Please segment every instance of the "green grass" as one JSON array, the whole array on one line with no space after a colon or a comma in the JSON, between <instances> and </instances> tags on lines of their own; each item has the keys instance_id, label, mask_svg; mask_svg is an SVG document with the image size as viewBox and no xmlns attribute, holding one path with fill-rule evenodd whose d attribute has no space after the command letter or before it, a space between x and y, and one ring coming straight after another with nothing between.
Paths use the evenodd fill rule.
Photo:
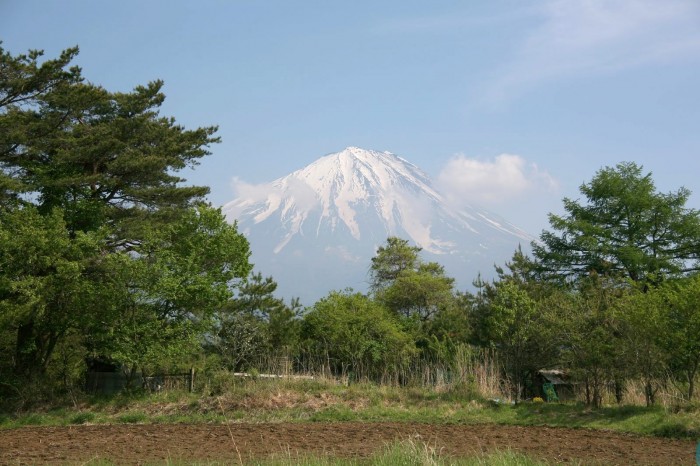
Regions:
<instances>
[{"instance_id":1,"label":"green grass","mask_svg":"<svg viewBox=\"0 0 700 466\"><path fill-rule=\"evenodd\" d=\"M386 466L441 466L445 465L468 466L547 466L555 464L510 451L497 451L476 456L460 457L446 457L434 448L426 444L409 440L394 443L388 446L384 450L374 454L367 458L341 458L329 456L317 456L288 454L267 459L243 461L244 466L367 466L371 465ZM154 466L158 465L177 466L183 465L222 466L232 464L232 460L200 462L184 461L173 459L169 459L163 462L143 463ZM108 460L102 459L97 459L88 463L92 466L110 466L116 464ZM581 463L574 462L570 464L576 465Z\"/></svg>"},{"instance_id":2,"label":"green grass","mask_svg":"<svg viewBox=\"0 0 700 466\"><path fill-rule=\"evenodd\" d=\"M604 429L648 435L679 438L691 438L700 437L700 412L686 413L676 413L668 411L662 407L616 406L597 409L588 408L582 405L561 404L541 405L524 404L499 412L501 418L498 422L507 424L524 425L539 425L558 426L574 428L583 428Z\"/></svg>"},{"instance_id":3,"label":"green grass","mask_svg":"<svg viewBox=\"0 0 700 466\"><path fill-rule=\"evenodd\" d=\"M93 412L89 411L79 412L74 414L69 417L69 424L79 424L94 423L97 418L97 414Z\"/></svg>"},{"instance_id":4,"label":"green grass","mask_svg":"<svg viewBox=\"0 0 700 466\"><path fill-rule=\"evenodd\" d=\"M142 412L127 412L116 417L116 422L126 424L131 424L144 423L152 419L146 414Z\"/></svg>"},{"instance_id":5,"label":"green grass","mask_svg":"<svg viewBox=\"0 0 700 466\"><path fill-rule=\"evenodd\" d=\"M434 465L482 466L542 466L552 464L510 451L498 451L482 455L457 458L444 456L436 449L426 444L407 440L392 444L382 451L364 459L346 459L329 457L309 456L291 456L259 461L253 461L245 464L260 466L290 466L294 465L317 466L353 466L376 465L380 466L413 465L419 466Z\"/></svg>"},{"instance_id":6,"label":"green grass","mask_svg":"<svg viewBox=\"0 0 700 466\"><path fill-rule=\"evenodd\" d=\"M578 404L523 403L518 405L493 405L482 400L474 400L467 391L438 391L412 387L407 388L357 384L349 386L310 380L246 380L228 384L226 392L215 395L207 395L178 392L121 394L114 397L89 397L60 406L41 409L26 413L7 413L0 415L0 428L11 428L28 425L66 425L116 423L210 423L237 422L312 422L335 421L447 423L472 424L490 423L527 426L557 426L575 428L606 429L639 434L679 438L700 438L700 410L697 406L676 410L667 410L661 407L617 406L594 409Z\"/></svg>"}]
</instances>

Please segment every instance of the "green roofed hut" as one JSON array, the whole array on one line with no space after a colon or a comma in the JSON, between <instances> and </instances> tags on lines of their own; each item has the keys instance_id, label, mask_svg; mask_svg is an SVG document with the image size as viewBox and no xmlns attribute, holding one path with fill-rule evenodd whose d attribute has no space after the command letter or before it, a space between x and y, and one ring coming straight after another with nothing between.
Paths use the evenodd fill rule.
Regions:
<instances>
[{"instance_id":1,"label":"green roofed hut","mask_svg":"<svg viewBox=\"0 0 700 466\"><path fill-rule=\"evenodd\" d=\"M549 402L575 400L575 395L574 388L566 371L562 369L542 369L537 372L537 384L539 388L540 396L545 400Z\"/></svg>"}]
</instances>

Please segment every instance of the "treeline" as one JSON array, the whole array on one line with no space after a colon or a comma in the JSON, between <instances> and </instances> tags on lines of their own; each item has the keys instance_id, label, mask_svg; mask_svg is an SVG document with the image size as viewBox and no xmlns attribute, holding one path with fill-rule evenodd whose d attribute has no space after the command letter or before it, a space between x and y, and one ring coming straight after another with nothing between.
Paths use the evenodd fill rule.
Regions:
<instances>
[{"instance_id":1,"label":"treeline","mask_svg":"<svg viewBox=\"0 0 700 466\"><path fill-rule=\"evenodd\" d=\"M248 241L204 200L208 188L187 186L178 173L197 164L217 140L215 127L188 130L158 113L164 98L159 80L126 93L111 92L84 80L79 69L70 65L78 49L68 49L57 58L40 62L41 52L15 56L0 48L0 396L5 400L31 395L40 397L80 388L89 370L120 370L132 377L195 367L202 371L264 370L263 363L284 360L287 370L325 373L354 380L406 384L415 383L417 367L439 366L448 373L458 373L466 350L497 355L503 384L515 400L538 394L537 372L544 368L564 368L584 391L589 404L599 405L610 387L621 402L628 380L642 381L648 405L654 403L660 387L672 382L692 401L700 363L700 213L686 207L689 190L659 194L650 175L632 162L602 169L580 188L584 201L564 199L564 216L550 215L551 231L543 232L530 258L519 249L491 282L476 278L473 291L459 291L439 263L423 261L418 247L391 236L369 263L370 292L334 291L305 310L296 299L287 302L275 296L275 279L253 271Z\"/></svg>"},{"instance_id":2,"label":"treeline","mask_svg":"<svg viewBox=\"0 0 700 466\"><path fill-rule=\"evenodd\" d=\"M692 263L671 265L678 273L656 269L645 272L646 279L632 280L623 267L616 273L599 274L594 268L582 269L578 276L565 279L552 261L560 256L545 245L537 246L535 260L517 251L510 262L497 270L499 276L493 282L475 280L475 292L454 291L453 281L437 263L425 263L420 259L419 249L398 238L390 238L371 261L370 273L373 288L367 295L349 290L333 292L309 308L301 318L285 323L286 336L275 345L239 347L238 358L229 368L239 370L257 368L261 361L282 355L293 360L298 371L308 367L351 379L398 384L425 383L425 368L440 370L445 378L473 385L475 374L464 374L465 359L485 355L498 360L500 388L515 400L542 395L542 379L537 376L541 369L562 368L588 404L600 406L606 393L611 393L622 404L627 383L641 384L647 405L655 404L659 390L671 384L686 402L697 397L695 386L700 366L700 274L683 275ZM274 321L257 318L261 334L276 328ZM601 171L621 175L629 165ZM605 265L611 268L612 254ZM478 393L478 387L465 387ZM252 312L246 318L256 319Z\"/></svg>"}]
</instances>

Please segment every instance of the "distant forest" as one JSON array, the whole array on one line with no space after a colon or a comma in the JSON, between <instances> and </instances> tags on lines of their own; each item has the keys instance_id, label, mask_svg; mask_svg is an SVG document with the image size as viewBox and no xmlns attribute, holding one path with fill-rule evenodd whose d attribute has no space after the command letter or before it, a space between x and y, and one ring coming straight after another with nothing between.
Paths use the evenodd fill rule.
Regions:
<instances>
[{"instance_id":1,"label":"distant forest","mask_svg":"<svg viewBox=\"0 0 700 466\"><path fill-rule=\"evenodd\" d=\"M700 361L700 212L686 207L690 193L685 187L669 193L659 193L650 174L632 161L601 169L580 188L581 199L563 199L564 216L550 215L550 226L533 245L532 258L517 250L491 282L472 276L475 292L459 291L439 263L423 261L420 248L391 236L367 265L372 283L367 294L347 289L332 292L308 308L275 297L276 280L252 269L248 240L205 200L209 188L185 185L177 172L197 165L218 140L215 127L186 129L158 112L165 98L158 80L123 94L84 81L79 68L71 65L79 49L67 49L56 58L45 59L38 50L15 56L0 47L0 397L6 404L30 394L39 400L84 387L89 371L121 371L127 378L195 369L200 373L279 370L282 360L286 371L325 374L353 381L410 385L426 379L422 367L441 368L446 375L460 372L465 355L494 357L502 384L514 401L540 394L539 370L559 368L584 391L586 403L599 406L608 391L621 403L629 380L642 384L647 405L655 404L660 388L673 383L688 401L695 399Z\"/></svg>"}]
</instances>

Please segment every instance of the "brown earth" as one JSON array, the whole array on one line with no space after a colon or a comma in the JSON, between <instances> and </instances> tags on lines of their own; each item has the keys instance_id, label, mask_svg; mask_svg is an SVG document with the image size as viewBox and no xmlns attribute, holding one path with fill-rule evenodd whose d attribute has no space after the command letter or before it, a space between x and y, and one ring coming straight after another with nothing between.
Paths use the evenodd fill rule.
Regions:
<instances>
[{"instance_id":1,"label":"brown earth","mask_svg":"<svg viewBox=\"0 0 700 466\"><path fill-rule=\"evenodd\" d=\"M289 423L210 425L163 424L147 425L100 425L53 427L25 427L0 431L0 464L73 464L105 459L126 464L163 461L221 461L227 463L237 463L241 460L273 456L287 458L310 454L349 457L366 457L393 442L412 439L435 449L441 457L474 455L483 452L508 449L551 461L564 462L576 459L603 464L695 464L695 441L664 439L601 431L558 428L485 425L437 425L413 423L375 423L339 422L335 423Z\"/></svg>"}]
</instances>

